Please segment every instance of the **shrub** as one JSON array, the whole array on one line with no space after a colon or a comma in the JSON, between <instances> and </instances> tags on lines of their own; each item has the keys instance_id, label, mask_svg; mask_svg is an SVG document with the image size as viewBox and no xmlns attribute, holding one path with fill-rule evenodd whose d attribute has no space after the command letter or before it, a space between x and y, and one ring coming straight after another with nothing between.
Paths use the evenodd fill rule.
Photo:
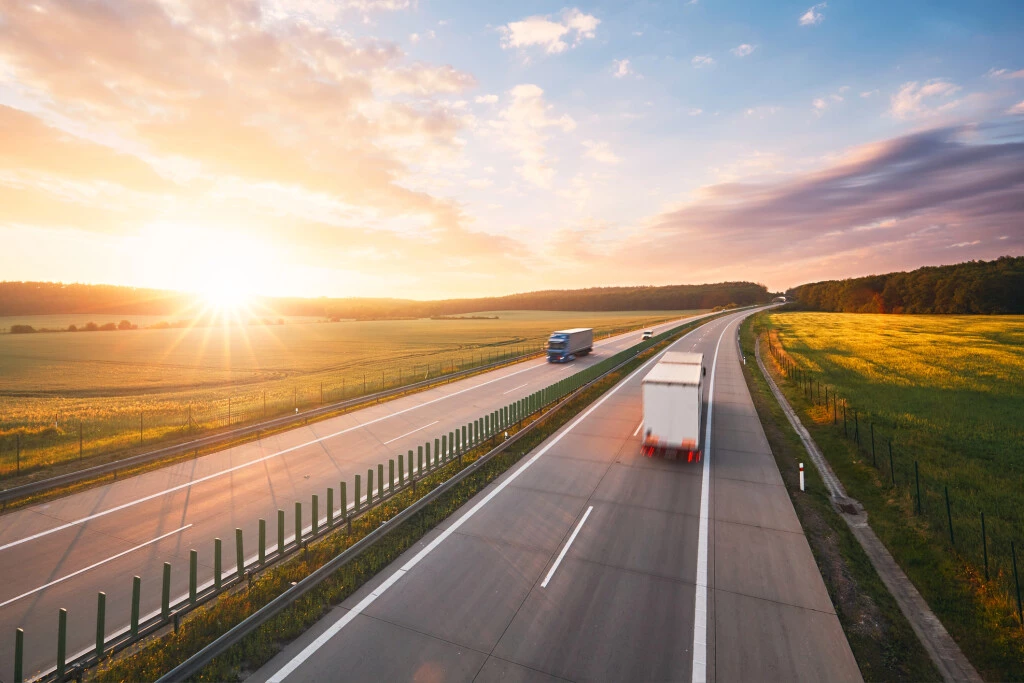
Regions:
<instances>
[{"instance_id":1,"label":"shrub","mask_svg":"<svg viewBox=\"0 0 1024 683\"><path fill-rule=\"evenodd\" d=\"M16 325L12 325L10 329L10 334L23 334L32 333L36 332L36 329L29 325L21 324Z\"/></svg>"},{"instance_id":2,"label":"shrub","mask_svg":"<svg viewBox=\"0 0 1024 683\"><path fill-rule=\"evenodd\" d=\"M137 329L137 325L133 324L128 320L123 320L118 324L117 329L122 330L132 330Z\"/></svg>"},{"instance_id":3,"label":"shrub","mask_svg":"<svg viewBox=\"0 0 1024 683\"><path fill-rule=\"evenodd\" d=\"M101 325L98 329L101 331L113 331L118 329L117 325L112 322Z\"/></svg>"},{"instance_id":4,"label":"shrub","mask_svg":"<svg viewBox=\"0 0 1024 683\"><path fill-rule=\"evenodd\" d=\"M85 331L95 331L99 330L99 326L93 322L88 322L82 329Z\"/></svg>"}]
</instances>

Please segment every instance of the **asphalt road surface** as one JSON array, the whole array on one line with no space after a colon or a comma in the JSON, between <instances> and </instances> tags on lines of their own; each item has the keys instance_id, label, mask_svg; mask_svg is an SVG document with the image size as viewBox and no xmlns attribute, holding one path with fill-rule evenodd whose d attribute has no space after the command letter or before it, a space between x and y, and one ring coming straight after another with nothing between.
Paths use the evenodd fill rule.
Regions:
<instances>
[{"instance_id":1,"label":"asphalt road surface","mask_svg":"<svg viewBox=\"0 0 1024 683\"><path fill-rule=\"evenodd\" d=\"M187 595L189 549L199 550L199 584L213 580L213 538L222 538L225 576L235 566L234 529L243 529L248 555L254 553L259 518L268 520L268 545L276 547L276 510L286 510L286 529L294 530L294 502L303 501L304 526L310 527L310 496L320 494L321 517L326 516L326 489L347 481L351 497L353 477L405 452L574 373L640 341L640 331L598 341L592 355L560 366L537 359L455 382L195 459L0 516L0 681L12 679L15 628L25 629L25 675L55 666L58 609L68 609L68 659L95 646L97 592L105 591L107 636L128 627L133 575L142 577L142 616L159 610L163 562L172 563L172 598ZM678 321L655 327L656 333L677 325Z\"/></svg>"},{"instance_id":2,"label":"asphalt road surface","mask_svg":"<svg viewBox=\"0 0 1024 683\"><path fill-rule=\"evenodd\" d=\"M645 457L640 452L641 381L652 359L491 485L251 677L251 682L304 681L853 681L862 679L775 463L744 382L736 335L741 313L704 325L675 344L675 350L704 352L708 374L705 418L707 457L699 463Z\"/></svg>"}]
</instances>

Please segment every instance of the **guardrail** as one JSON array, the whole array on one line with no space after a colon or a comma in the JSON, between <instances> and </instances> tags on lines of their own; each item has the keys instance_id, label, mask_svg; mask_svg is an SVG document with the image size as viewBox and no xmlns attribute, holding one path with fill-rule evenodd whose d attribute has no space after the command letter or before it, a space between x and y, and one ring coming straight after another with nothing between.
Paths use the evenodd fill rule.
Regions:
<instances>
[{"instance_id":1,"label":"guardrail","mask_svg":"<svg viewBox=\"0 0 1024 683\"><path fill-rule=\"evenodd\" d=\"M604 359L597 364L440 436L388 461L388 478L385 486L384 464L377 464L375 492L373 468L367 471L365 496L361 475L354 475L352 504L348 502L348 482L340 482L336 508L333 487L326 489L325 516L320 515L318 494L311 497L310 525L302 524L302 502L295 502L294 531L289 538L285 510L277 510L277 544L267 547L267 520L259 519L257 552L246 557L242 529L235 529L235 567L224 568L222 539L214 539L213 578L199 585L198 579L198 551L190 550L188 593L174 598L170 595L172 564L163 564L160 609L141 615L141 577L133 577L130 624L107 636L105 626L105 592L97 595L96 645L67 658L66 610L60 609L58 619L57 665L30 680L63 681L70 677L80 679L83 672L103 659L172 624L175 629L184 614L243 582L319 538L344 526L351 530L352 521L410 487L414 489L419 480L480 447L534 415L551 410L450 477L444 483L280 595L159 680L182 680L199 671L207 662L284 609L410 517L549 419L562 404L602 377L618 369L643 352L699 322L733 311L705 314ZM16 629L14 683L23 683L23 631Z\"/></svg>"}]
</instances>

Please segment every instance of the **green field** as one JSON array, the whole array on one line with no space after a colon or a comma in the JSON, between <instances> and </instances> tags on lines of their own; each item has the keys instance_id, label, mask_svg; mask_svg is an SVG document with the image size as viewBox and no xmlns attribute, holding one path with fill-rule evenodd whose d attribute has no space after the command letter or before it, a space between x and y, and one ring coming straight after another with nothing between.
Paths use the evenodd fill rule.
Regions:
<instances>
[{"instance_id":1,"label":"green field","mask_svg":"<svg viewBox=\"0 0 1024 683\"><path fill-rule=\"evenodd\" d=\"M498 319L407 320L208 327L79 333L0 335L0 476L13 474L19 441L22 472L79 457L79 429L82 433L81 453L85 457L261 419L431 377L527 351L539 351L552 329L581 326L593 327L600 337L693 313L680 311L595 312L496 311L472 314Z\"/></svg>"},{"instance_id":2,"label":"green field","mask_svg":"<svg viewBox=\"0 0 1024 683\"><path fill-rule=\"evenodd\" d=\"M1024 640L1018 619L1010 544L1015 542L1018 555L1024 555L1024 329L1024 316L925 316L776 312L759 319L775 331L779 344L802 372L840 397L839 410L826 407L813 387L813 402L792 378L782 385L853 496L866 505L873 526L942 619L988 677L1019 679L1024 661ZM921 511L918 515L914 462L919 466ZM842 422L843 398L849 403L847 438ZM853 445L855 410L862 444ZM980 513L986 517L986 547L982 543ZM983 576L986 548L989 565L989 581ZM888 444L892 440L893 468L889 467ZM875 432L875 453L872 457L870 429ZM1018 571L1024 571L1024 557L1018 557Z\"/></svg>"}]
</instances>

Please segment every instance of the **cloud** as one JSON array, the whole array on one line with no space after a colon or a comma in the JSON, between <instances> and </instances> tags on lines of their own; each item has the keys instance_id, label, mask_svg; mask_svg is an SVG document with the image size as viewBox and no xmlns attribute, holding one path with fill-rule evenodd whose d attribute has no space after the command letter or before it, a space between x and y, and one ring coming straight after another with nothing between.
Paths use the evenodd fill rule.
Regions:
<instances>
[{"instance_id":1,"label":"cloud","mask_svg":"<svg viewBox=\"0 0 1024 683\"><path fill-rule=\"evenodd\" d=\"M949 110L961 104L963 99L949 99L962 88L948 81L941 79L933 79L922 83L915 81L904 83L898 92L892 96L890 112L893 117L904 120L926 118L931 117Z\"/></svg>"},{"instance_id":2,"label":"cloud","mask_svg":"<svg viewBox=\"0 0 1024 683\"><path fill-rule=\"evenodd\" d=\"M541 188L550 188L555 174L554 164L558 161L547 152L547 143L550 138L548 131L555 130L570 132L575 129L576 122L567 114L557 117L551 115L553 106L547 103L543 96L544 92L539 86L532 84L519 84L509 91L511 100L508 106L499 113L498 119L490 122L490 126L497 134L501 144L510 149L518 156L522 164L514 168L525 180Z\"/></svg>"},{"instance_id":3,"label":"cloud","mask_svg":"<svg viewBox=\"0 0 1024 683\"><path fill-rule=\"evenodd\" d=\"M651 280L677 266L677 254L686 253L690 263L699 264L699 272L691 272L691 278L707 278L730 264L743 263L748 278L772 281L781 285L945 262L950 244L965 249L967 258L990 258L1024 249L1024 233L1011 231L1011 240L998 239L1024 221L1024 206L1020 201L1024 188L1024 121L985 128L969 126L934 129L851 150L836 162L820 169L761 182L733 181L702 188L692 200L645 221L641 233L612 246L616 263L643 262ZM594 267L609 267L611 260Z\"/></svg>"},{"instance_id":4,"label":"cloud","mask_svg":"<svg viewBox=\"0 0 1024 683\"><path fill-rule=\"evenodd\" d=\"M1024 69L1013 71L1004 68L998 70L993 68L985 75L990 78L1005 80L1012 79L1019 79L1024 78Z\"/></svg>"},{"instance_id":5,"label":"cloud","mask_svg":"<svg viewBox=\"0 0 1024 683\"><path fill-rule=\"evenodd\" d=\"M1007 113L1013 115L1024 115L1024 101L1021 101L1009 109Z\"/></svg>"},{"instance_id":6,"label":"cloud","mask_svg":"<svg viewBox=\"0 0 1024 683\"><path fill-rule=\"evenodd\" d=\"M611 149L607 142L598 142L591 140L584 140L582 144L587 150L585 154L586 157L604 164L613 165L618 164L621 160Z\"/></svg>"},{"instance_id":7,"label":"cloud","mask_svg":"<svg viewBox=\"0 0 1024 683\"><path fill-rule=\"evenodd\" d=\"M559 17L553 20L551 15L538 15L529 17L520 21L512 22L499 28L502 47L506 49L517 48L541 47L548 54L557 54L569 49L570 45L564 38L572 36L572 47L578 46L584 39L594 39L600 19L584 13L576 8L563 10Z\"/></svg>"},{"instance_id":8,"label":"cloud","mask_svg":"<svg viewBox=\"0 0 1024 683\"><path fill-rule=\"evenodd\" d=\"M980 244L980 240L975 240L971 241L964 241L949 245L949 248L960 248L972 246Z\"/></svg>"},{"instance_id":9,"label":"cloud","mask_svg":"<svg viewBox=\"0 0 1024 683\"><path fill-rule=\"evenodd\" d=\"M846 92L850 88L847 86L842 86L837 93L834 93L824 97L815 98L812 102L814 113L819 115L823 113L834 104L840 103L844 101L844 97L840 93Z\"/></svg>"},{"instance_id":10,"label":"cloud","mask_svg":"<svg viewBox=\"0 0 1024 683\"><path fill-rule=\"evenodd\" d=\"M699 67L697 68L714 65L715 61L714 58L709 55L697 55L692 58L691 63L694 67Z\"/></svg>"},{"instance_id":11,"label":"cloud","mask_svg":"<svg viewBox=\"0 0 1024 683\"><path fill-rule=\"evenodd\" d=\"M691 116L697 116L704 112L703 111L703 110L699 108L691 108L687 113Z\"/></svg>"},{"instance_id":12,"label":"cloud","mask_svg":"<svg viewBox=\"0 0 1024 683\"><path fill-rule=\"evenodd\" d=\"M477 96L474 101L479 104L494 104L498 102L498 96L493 94L485 94L487 95Z\"/></svg>"},{"instance_id":13,"label":"cloud","mask_svg":"<svg viewBox=\"0 0 1024 683\"><path fill-rule=\"evenodd\" d=\"M628 76L635 75L635 71L631 67L629 59L625 59L621 60L613 60L613 76L617 78L623 78Z\"/></svg>"},{"instance_id":14,"label":"cloud","mask_svg":"<svg viewBox=\"0 0 1024 683\"><path fill-rule=\"evenodd\" d=\"M870 98L879 94L881 92L877 89L873 90L860 92L860 97L865 99Z\"/></svg>"},{"instance_id":15,"label":"cloud","mask_svg":"<svg viewBox=\"0 0 1024 683\"><path fill-rule=\"evenodd\" d=\"M827 2L822 2L811 7L803 14L799 17L799 25L804 26L816 25L821 23L824 19L824 15L819 11L827 7Z\"/></svg>"},{"instance_id":16,"label":"cloud","mask_svg":"<svg viewBox=\"0 0 1024 683\"><path fill-rule=\"evenodd\" d=\"M749 117L756 117L760 119L773 115L781 111L781 107L772 105L760 105L758 106L749 108L744 111L745 115Z\"/></svg>"},{"instance_id":17,"label":"cloud","mask_svg":"<svg viewBox=\"0 0 1024 683\"><path fill-rule=\"evenodd\" d=\"M730 50L735 56L740 57L744 57L752 54L755 50L757 47L749 44L742 44Z\"/></svg>"}]
</instances>

